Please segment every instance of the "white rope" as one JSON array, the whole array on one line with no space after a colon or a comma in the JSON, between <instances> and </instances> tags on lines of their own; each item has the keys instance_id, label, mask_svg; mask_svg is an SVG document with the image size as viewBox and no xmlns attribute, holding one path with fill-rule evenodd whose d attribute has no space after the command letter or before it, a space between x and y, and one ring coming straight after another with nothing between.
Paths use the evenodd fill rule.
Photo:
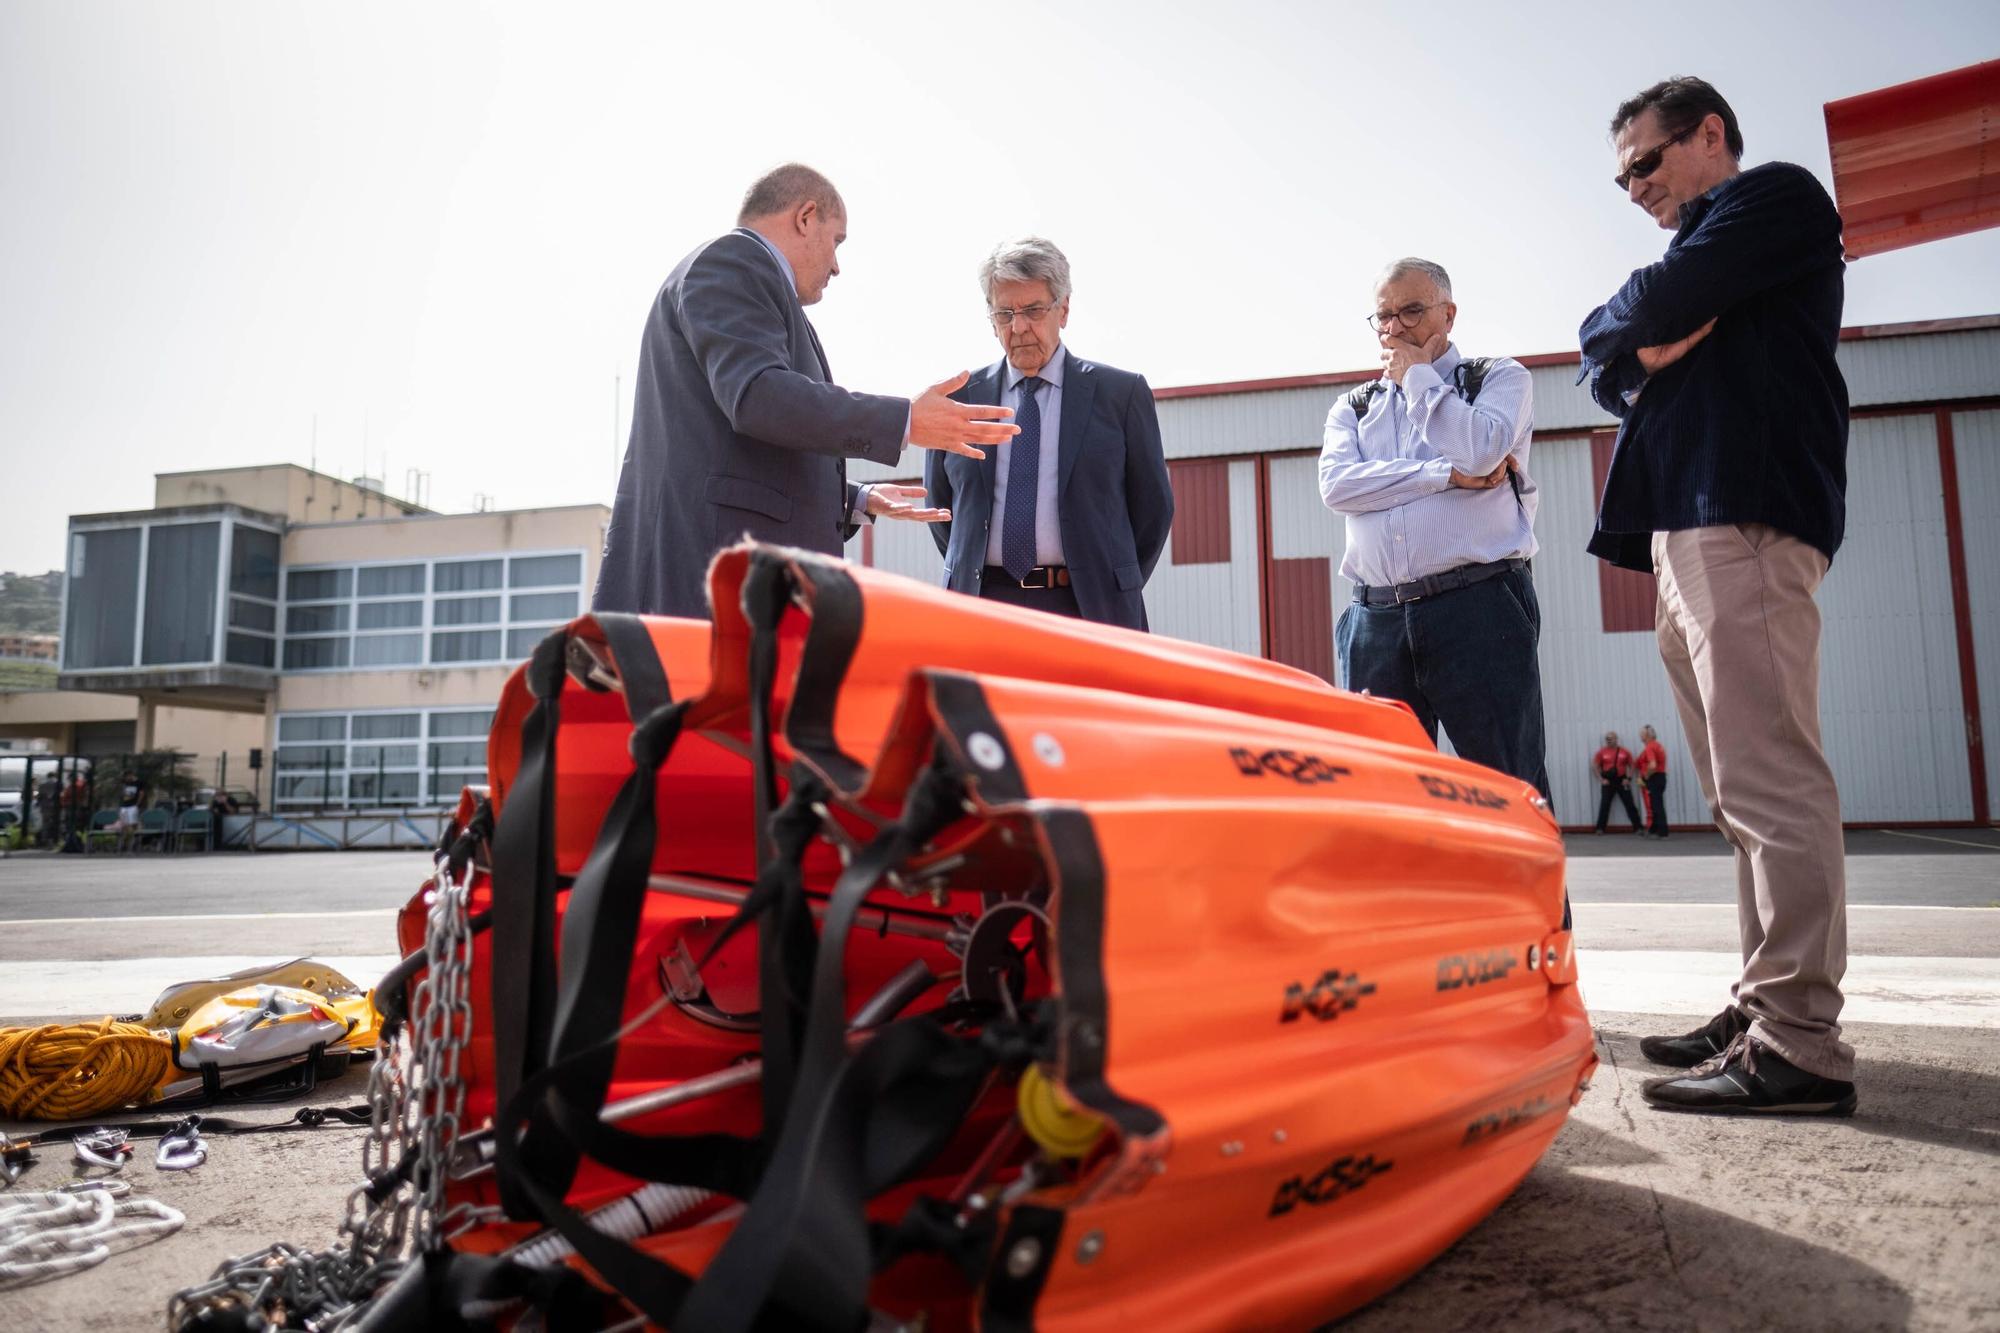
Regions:
<instances>
[{"instance_id":1,"label":"white rope","mask_svg":"<svg viewBox=\"0 0 2000 1333\"><path fill-rule=\"evenodd\" d=\"M186 1221L181 1213L154 1199L115 1198L100 1189L78 1192L10 1192L0 1196L0 1292L86 1270L103 1262L117 1249L131 1249L177 1232Z\"/></svg>"}]
</instances>

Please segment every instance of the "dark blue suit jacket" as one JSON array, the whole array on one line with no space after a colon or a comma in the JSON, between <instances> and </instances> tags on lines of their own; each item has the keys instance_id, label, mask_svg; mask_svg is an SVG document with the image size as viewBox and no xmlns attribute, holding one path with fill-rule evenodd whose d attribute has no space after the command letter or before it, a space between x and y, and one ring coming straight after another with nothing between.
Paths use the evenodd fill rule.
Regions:
<instances>
[{"instance_id":1,"label":"dark blue suit jacket","mask_svg":"<svg viewBox=\"0 0 2000 1333\"><path fill-rule=\"evenodd\" d=\"M1143 376L1079 358L1066 347L1058 446L1058 513L1064 553L1078 605L1086 619L1144 630L1148 626L1142 590L1168 540L1175 508L1152 394ZM978 596L986 562L998 450L988 446L984 460L927 450L923 475L930 505L952 510L951 522L931 525L944 558L946 587ZM965 403L994 404L1003 401L1005 361L975 373L953 397Z\"/></svg>"},{"instance_id":2,"label":"dark blue suit jacket","mask_svg":"<svg viewBox=\"0 0 2000 1333\"><path fill-rule=\"evenodd\" d=\"M649 313L642 341L630 436L592 605L597 610L707 618L706 570L717 551L745 537L837 555L848 533L853 490L844 473L848 456L892 465L899 457L910 405L905 399L847 392L833 384L815 333L776 259L759 239L739 229L708 243L685 258L664 283Z\"/></svg>"}]
</instances>

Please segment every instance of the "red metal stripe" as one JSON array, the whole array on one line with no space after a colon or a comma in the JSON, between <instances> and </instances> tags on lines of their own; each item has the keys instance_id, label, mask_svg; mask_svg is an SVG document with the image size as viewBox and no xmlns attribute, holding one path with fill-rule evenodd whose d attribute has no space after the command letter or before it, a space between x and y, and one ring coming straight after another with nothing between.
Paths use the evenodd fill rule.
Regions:
<instances>
[{"instance_id":1,"label":"red metal stripe","mask_svg":"<svg viewBox=\"0 0 2000 1333\"><path fill-rule=\"evenodd\" d=\"M1330 683L1334 683L1333 622L1331 603L1331 562L1325 557L1283 558L1272 560L1271 649L1268 655L1274 660L1312 672Z\"/></svg>"},{"instance_id":2,"label":"red metal stripe","mask_svg":"<svg viewBox=\"0 0 2000 1333\"><path fill-rule=\"evenodd\" d=\"M1990 821L1975 648L1969 596L1969 582L1964 549L1962 512L1956 468L1954 424L1952 411L1939 408L1935 416L1954 619L1965 721L1973 820L1981 825Z\"/></svg>"},{"instance_id":3,"label":"red metal stripe","mask_svg":"<svg viewBox=\"0 0 2000 1333\"><path fill-rule=\"evenodd\" d=\"M1301 388L1358 384L1377 377L1379 370L1373 368L1280 377L1153 388L1155 401ZM2000 328L2000 314L1842 328L1839 337L1842 342ZM1581 365L1580 353L1572 351L1523 355L1513 358L1529 369Z\"/></svg>"},{"instance_id":4,"label":"red metal stripe","mask_svg":"<svg viewBox=\"0 0 2000 1333\"><path fill-rule=\"evenodd\" d=\"M1617 567L1598 559L1597 568L1602 628L1605 633L1650 632L1655 629L1656 582L1652 574ZM1594 498L1602 495L1616 439L1616 431L1597 431L1590 436Z\"/></svg>"},{"instance_id":5,"label":"red metal stripe","mask_svg":"<svg viewBox=\"0 0 2000 1333\"><path fill-rule=\"evenodd\" d=\"M1272 528L1270 498L1270 460L1267 455L1254 458L1256 495L1260 656L1274 658L1272 603L1274 580L1272 549Z\"/></svg>"},{"instance_id":6,"label":"red metal stripe","mask_svg":"<svg viewBox=\"0 0 2000 1333\"><path fill-rule=\"evenodd\" d=\"M1178 460L1168 465L1175 498L1175 511L1171 533L1172 559L1174 566L1229 562L1231 555L1229 461L1218 459Z\"/></svg>"}]
</instances>

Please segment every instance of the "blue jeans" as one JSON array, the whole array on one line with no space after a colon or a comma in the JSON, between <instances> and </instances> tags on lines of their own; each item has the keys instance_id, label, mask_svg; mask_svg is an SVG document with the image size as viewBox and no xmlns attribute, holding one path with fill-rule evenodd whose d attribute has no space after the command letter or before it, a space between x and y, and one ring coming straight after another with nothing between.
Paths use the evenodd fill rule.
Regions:
<instances>
[{"instance_id":1,"label":"blue jeans","mask_svg":"<svg viewBox=\"0 0 2000 1333\"><path fill-rule=\"evenodd\" d=\"M1338 621L1335 638L1343 687L1407 702L1435 743L1440 723L1460 756L1533 784L1547 800L1550 793L1545 760L1544 712L1538 662L1539 610L1530 572L1517 568L1464 588L1394 606L1349 605Z\"/></svg>"}]
</instances>

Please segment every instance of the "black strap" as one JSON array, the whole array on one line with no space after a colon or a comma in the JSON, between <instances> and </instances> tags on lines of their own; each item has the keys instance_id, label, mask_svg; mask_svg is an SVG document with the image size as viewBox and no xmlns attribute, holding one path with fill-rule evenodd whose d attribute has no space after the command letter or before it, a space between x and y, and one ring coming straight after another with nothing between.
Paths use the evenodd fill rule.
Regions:
<instances>
[{"instance_id":1,"label":"black strap","mask_svg":"<svg viewBox=\"0 0 2000 1333\"><path fill-rule=\"evenodd\" d=\"M497 823L493 847L494 868L491 959L496 1105L511 1103L524 1077L539 1067L548 1046L555 1001L554 957L556 878L554 851L554 783L561 694L566 682L567 628L550 633L535 649L525 677L536 702L522 725L522 759L513 790ZM522 1220L534 1216L527 1202L502 1175L502 1202L509 1216Z\"/></svg>"},{"instance_id":2,"label":"black strap","mask_svg":"<svg viewBox=\"0 0 2000 1333\"><path fill-rule=\"evenodd\" d=\"M922 1017L891 1024L852 1057L847 1048L845 951L861 904L886 873L959 816L963 785L941 766L932 766L910 790L903 815L853 858L829 896L821 926L797 1087L763 1179L746 1212L704 1273L683 1311L685 1326L713 1333L745 1333L761 1324L851 1329L865 1320L867 1284L873 1267L864 1206L870 1194L929 1160L958 1127L992 1063L978 1043L958 1041Z\"/></svg>"},{"instance_id":3,"label":"black strap","mask_svg":"<svg viewBox=\"0 0 2000 1333\"><path fill-rule=\"evenodd\" d=\"M564 917L561 945L560 985L547 1064L566 1069L557 1086L563 1099L595 1116L609 1090L618 1043L606 1038L620 1029L657 835L656 791L658 774L679 735L687 706L684 701L656 709L635 727L629 740L635 768L611 805L598 839L574 883ZM547 1144L548 1169L542 1176L566 1193L580 1160L572 1142L558 1137ZM513 1143L510 1124L498 1126L497 1144L505 1157ZM531 1130L538 1142L550 1136Z\"/></svg>"},{"instance_id":4,"label":"black strap","mask_svg":"<svg viewBox=\"0 0 2000 1333\"><path fill-rule=\"evenodd\" d=\"M525 1300L546 1314L546 1327L553 1333L583 1333L616 1321L611 1302L578 1272L566 1266L531 1267L503 1257L441 1250L426 1252L373 1301L355 1327L358 1333L467 1333L494 1327L491 1316L466 1315L467 1307L490 1309L510 1300Z\"/></svg>"}]
</instances>

